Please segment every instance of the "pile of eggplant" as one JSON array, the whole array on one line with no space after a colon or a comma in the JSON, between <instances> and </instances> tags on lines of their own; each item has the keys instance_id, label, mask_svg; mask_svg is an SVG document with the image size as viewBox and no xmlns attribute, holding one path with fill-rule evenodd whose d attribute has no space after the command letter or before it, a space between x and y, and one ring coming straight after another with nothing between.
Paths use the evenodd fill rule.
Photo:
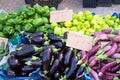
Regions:
<instances>
[{"instance_id":1,"label":"pile of eggplant","mask_svg":"<svg viewBox=\"0 0 120 80\"><path fill-rule=\"evenodd\" d=\"M104 29L100 32L96 32L93 34L94 38L94 43L95 43L93 47L88 53L88 68L89 74L93 79L94 80L120 80L120 35L119 30L114 30L110 28L105 28L107 29Z\"/></svg>"},{"instance_id":2,"label":"pile of eggplant","mask_svg":"<svg viewBox=\"0 0 120 80\"><path fill-rule=\"evenodd\" d=\"M86 55L81 55L87 53L84 51L80 51L76 49L70 48L65 46L66 42L66 36L62 37L57 36L51 33L47 34L45 34L41 32L31 33L25 32L21 32L21 36L22 35L29 39L29 43L27 44L22 44L17 45L16 51L11 52L11 55L8 60L9 67L8 68L6 71L7 75L10 77L14 77L18 76L22 77L31 76L31 73L37 69L40 68L40 72L39 73L41 77L41 79L39 80L84 80L83 74L84 74L85 69L82 65L82 63L84 63L86 61L87 57ZM79 64L78 62L79 60ZM81 64L80 62L81 60Z\"/></svg>"}]
</instances>

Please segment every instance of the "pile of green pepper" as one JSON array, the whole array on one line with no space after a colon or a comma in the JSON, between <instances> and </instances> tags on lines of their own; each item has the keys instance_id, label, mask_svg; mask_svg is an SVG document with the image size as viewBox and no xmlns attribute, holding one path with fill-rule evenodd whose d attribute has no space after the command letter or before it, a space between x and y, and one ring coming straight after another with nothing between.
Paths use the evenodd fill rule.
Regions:
<instances>
[{"instance_id":1,"label":"pile of green pepper","mask_svg":"<svg viewBox=\"0 0 120 80\"><path fill-rule=\"evenodd\" d=\"M32 7L24 5L26 6L23 6L15 12L12 12L14 11L7 13L9 14L5 13L0 13L0 37L5 37L10 38L14 37L14 36L22 31L33 32L41 32L39 31L46 32L51 30L49 30L50 24L49 19L50 15L50 11L52 11L56 10L55 7L48 8L50 7L46 6L43 6L43 7L37 4Z\"/></svg>"}]
</instances>

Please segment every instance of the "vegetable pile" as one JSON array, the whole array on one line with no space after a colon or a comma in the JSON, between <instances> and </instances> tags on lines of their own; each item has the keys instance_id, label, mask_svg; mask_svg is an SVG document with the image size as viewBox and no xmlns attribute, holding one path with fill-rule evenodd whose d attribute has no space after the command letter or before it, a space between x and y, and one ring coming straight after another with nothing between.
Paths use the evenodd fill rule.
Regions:
<instances>
[{"instance_id":1,"label":"vegetable pile","mask_svg":"<svg viewBox=\"0 0 120 80\"><path fill-rule=\"evenodd\" d=\"M50 30L48 30L50 27L49 19L50 13L50 11L52 11L56 10L55 7L50 7L50 8L47 6L43 6L43 7L37 4L32 7L26 6L22 6L18 11L14 12L9 12L8 14L6 13L0 13L0 35L1 37L5 37L9 38L14 37L17 33L18 35L21 31L34 32L40 32L40 31L44 32L48 32Z\"/></svg>"},{"instance_id":2,"label":"vegetable pile","mask_svg":"<svg viewBox=\"0 0 120 80\"><path fill-rule=\"evenodd\" d=\"M77 64L78 60L82 59L81 58L80 55L81 57L82 52L78 50L70 48L65 46L65 38L61 37L55 35L50 33L48 34L43 34L43 32L30 33L26 32L22 32L21 34L28 38L30 42L29 44L21 44L17 45L16 51L12 52L11 51L11 56L8 60L9 67L8 68L6 71L6 72L9 77L22 76L31 76L31 73L37 69L39 68L41 69L39 73L40 73L40 75L43 79L56 80L66 80L83 79L84 67L81 67L83 66ZM85 55L83 60L82 58L83 62L85 58L86 60L86 56ZM65 35L64 37L66 37Z\"/></svg>"},{"instance_id":3,"label":"vegetable pile","mask_svg":"<svg viewBox=\"0 0 120 80\"><path fill-rule=\"evenodd\" d=\"M52 24L51 22L51 26L54 31L54 34L61 36L65 35L64 34L64 32L69 31L71 31L80 32L84 34L92 36L91 35L96 31L100 31L105 28L109 28L109 27L111 28L120 29L120 19L115 17L116 16L107 15L103 18L102 16L98 15L91 15L93 14L89 11L81 12L81 11L77 13L73 13L72 19L71 21L67 21L58 23L53 22ZM58 30L60 31L58 34Z\"/></svg>"},{"instance_id":4,"label":"vegetable pile","mask_svg":"<svg viewBox=\"0 0 120 80\"><path fill-rule=\"evenodd\" d=\"M120 34L118 30L112 30L111 28L107 28L105 29L104 29L100 32L96 32L92 35L95 37L95 43L93 47L88 53L88 68L90 76L95 80L104 80L102 79L109 80L120 80L120 45L119 47L120 41Z\"/></svg>"}]
</instances>

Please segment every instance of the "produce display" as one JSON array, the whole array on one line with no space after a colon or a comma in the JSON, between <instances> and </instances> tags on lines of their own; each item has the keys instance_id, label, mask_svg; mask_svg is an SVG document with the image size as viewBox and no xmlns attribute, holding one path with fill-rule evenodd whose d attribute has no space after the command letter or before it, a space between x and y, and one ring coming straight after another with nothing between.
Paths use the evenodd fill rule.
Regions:
<instances>
[{"instance_id":1,"label":"produce display","mask_svg":"<svg viewBox=\"0 0 120 80\"><path fill-rule=\"evenodd\" d=\"M92 49L87 53L88 55L88 60L87 65L89 66L87 66L89 73L89 74L93 79L94 80L120 80L120 45L119 47L120 39L120 34L118 30L112 30L111 28L108 28L104 29L100 32L95 32L93 35L95 39L94 38L95 42L95 43Z\"/></svg>"},{"instance_id":2,"label":"produce display","mask_svg":"<svg viewBox=\"0 0 120 80\"><path fill-rule=\"evenodd\" d=\"M57 23L55 22L51 22L50 24L50 11L56 11L55 7L41 6L37 4L32 7L28 6L24 6L15 12L4 13L0 13L0 37L6 37L10 39L14 37L18 34L28 39L29 43L22 43L15 45L17 46L15 51L11 52L7 62L8 66L5 72L10 78L21 77L26 77L31 76L33 71L40 69L39 74L40 77L41 75L41 80L85 80L85 78L84 73L88 71L89 75L92 79L93 80L120 80L120 44L119 46L120 40L120 19L114 16L108 15L104 17L103 17L99 15L93 15L92 12L88 11L75 13L72 14L72 20ZM69 31L73 31L82 33L86 35L92 36L94 39L93 48L89 51L79 50L69 47L66 46L66 43L67 35ZM0 45L0 60L1 58L9 53L8 46L5 49L5 44L3 41Z\"/></svg>"},{"instance_id":3,"label":"produce display","mask_svg":"<svg viewBox=\"0 0 120 80\"><path fill-rule=\"evenodd\" d=\"M20 33L21 31L34 32L39 32L41 31L46 32L49 28L50 23L49 21L50 11L52 11L56 10L55 7L52 7L50 8L47 6L42 7L37 4L32 7L26 6L21 7L18 11L14 12L9 12L8 14L6 13L0 13L0 36L3 37L11 38L15 36L15 35Z\"/></svg>"},{"instance_id":4,"label":"produce display","mask_svg":"<svg viewBox=\"0 0 120 80\"><path fill-rule=\"evenodd\" d=\"M60 37L50 33L46 35L41 32L31 33L26 32L22 32L22 35L26 36L29 39L30 43L28 44L19 44L16 49L16 51L12 52L11 53L11 57L9 57L8 62L9 66L6 72L9 77L24 76L30 76L32 71L34 71L38 68L40 68L41 69L40 74L45 80L47 80L47 78L50 80L67 80L65 79L74 80L79 79L84 80L83 74L84 70L84 67L80 66L82 65L77 65L78 60L82 59L81 58L80 55L81 57L82 52L78 50L71 48L65 46L65 38Z\"/></svg>"}]
</instances>

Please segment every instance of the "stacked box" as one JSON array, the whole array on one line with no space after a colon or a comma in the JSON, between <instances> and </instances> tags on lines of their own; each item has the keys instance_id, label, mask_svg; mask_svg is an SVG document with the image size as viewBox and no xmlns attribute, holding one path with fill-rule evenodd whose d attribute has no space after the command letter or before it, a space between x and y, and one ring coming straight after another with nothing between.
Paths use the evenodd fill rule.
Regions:
<instances>
[{"instance_id":1,"label":"stacked box","mask_svg":"<svg viewBox=\"0 0 120 80\"><path fill-rule=\"evenodd\" d=\"M83 7L86 8L96 8L96 0L83 0Z\"/></svg>"},{"instance_id":2,"label":"stacked box","mask_svg":"<svg viewBox=\"0 0 120 80\"><path fill-rule=\"evenodd\" d=\"M63 0L25 0L26 4L30 4L32 6L37 3L42 6L46 5L50 7L56 7L57 8L59 3Z\"/></svg>"},{"instance_id":3,"label":"stacked box","mask_svg":"<svg viewBox=\"0 0 120 80\"><path fill-rule=\"evenodd\" d=\"M112 0L97 0L97 6L104 7L108 7L112 6Z\"/></svg>"},{"instance_id":4,"label":"stacked box","mask_svg":"<svg viewBox=\"0 0 120 80\"><path fill-rule=\"evenodd\" d=\"M120 0L112 0L113 4L120 4Z\"/></svg>"}]
</instances>

